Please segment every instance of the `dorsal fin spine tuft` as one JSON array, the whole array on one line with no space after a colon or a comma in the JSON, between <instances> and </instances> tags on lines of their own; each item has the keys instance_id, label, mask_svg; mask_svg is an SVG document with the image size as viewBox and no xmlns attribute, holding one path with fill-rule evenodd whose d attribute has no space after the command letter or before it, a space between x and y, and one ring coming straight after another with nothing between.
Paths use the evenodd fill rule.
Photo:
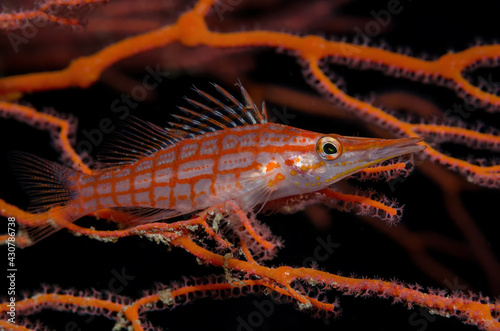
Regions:
<instances>
[{"instance_id":1,"label":"dorsal fin spine tuft","mask_svg":"<svg viewBox=\"0 0 500 331\"><path fill-rule=\"evenodd\" d=\"M211 95L194 87L193 90L210 104L214 105L213 107L185 97L186 102L200 110L198 112L184 107L179 107L183 115L171 114L176 121L169 122L171 128L163 128L130 115L121 125L123 132L116 133L105 146L98 155L98 169L108 169L133 163L181 140L216 131L241 126L263 124L267 123L267 117L264 103L262 110L259 110L243 86L238 82L244 101L243 103L217 84L212 84L217 92L227 100L228 104L222 102Z\"/></svg>"}]
</instances>

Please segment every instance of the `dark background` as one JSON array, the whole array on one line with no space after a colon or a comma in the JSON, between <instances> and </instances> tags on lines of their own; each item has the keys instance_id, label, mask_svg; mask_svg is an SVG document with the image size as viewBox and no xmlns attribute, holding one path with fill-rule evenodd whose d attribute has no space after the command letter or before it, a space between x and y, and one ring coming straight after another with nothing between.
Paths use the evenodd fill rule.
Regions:
<instances>
[{"instance_id":1,"label":"dark background","mask_svg":"<svg viewBox=\"0 0 500 331\"><path fill-rule=\"evenodd\" d=\"M167 284L187 276L199 276L222 273L222 269L199 266L194 257L179 249L171 250L137 237L121 239L117 244L102 243L60 231L32 247L16 250L16 262L18 266L16 287L30 293L39 290L42 284L58 285L62 289L83 289L112 290L121 295L138 298L157 283ZM257 296L219 301L204 299L171 311L162 311L149 314L151 323L169 330L237 330L242 321L263 321L253 330L301 330L305 328L317 330L347 330L354 329L391 330L475 330L475 327L465 326L456 319L429 315L425 309L408 310L400 304L391 304L391 300L372 298L355 298L332 291L332 296L340 297L342 315L338 318L314 318L307 312L299 311L291 304L272 304L273 313L259 320L256 316L262 316L257 307L270 298ZM425 287L445 287L430 279L413 264L405 250L355 216L331 210L332 223L325 229L316 228L302 211L293 215L258 216L260 220L269 225L275 234L283 238L286 246L269 265L300 266L303 261L312 255L320 240L330 240L341 245L326 260L319 263L320 268L330 272L369 278L398 279L408 283L417 283ZM401 1L402 13L391 16L391 28L372 39L373 44L385 42L392 47L408 47L417 55L426 54L432 58L453 50L461 51L479 40L490 44L499 36L498 19L500 4L495 1L478 1L461 4L451 1ZM354 183L365 188L374 187L406 206L402 222L414 231L434 231L456 239L463 239L444 209L440 188L417 170L392 193L387 183ZM117 115L110 112L110 105L121 94L106 84L99 82L87 89L72 89L26 95L24 99L38 109L49 106L60 112L71 113L80 120L79 129L92 130L104 116L117 121ZM21 207L27 206L27 199L11 174L4 156L7 151L22 150L56 161L59 154L49 147L49 135L13 121L3 119L0 134L1 162L0 197ZM399 79L387 78L377 72L351 70L339 66L332 68L346 80L348 93L352 95L397 90L410 91L433 102L445 110L462 101L447 89ZM143 102L134 110L134 114L159 124L165 123L176 105L185 105L182 97L190 92L191 85L210 91L209 82L218 82L215 76L180 70L168 76L158 88L156 97L150 102ZM258 82L279 84L305 91L313 91L304 81L295 58L264 49L256 51L258 66L251 74L251 79ZM463 192L463 200L494 251L498 254L497 230L499 190L478 189L472 192ZM365 136L370 134L361 126L333 121L294 110L293 104L281 105L269 104L269 109L287 107L288 112L297 116L290 120L290 125L311 130ZM44 311L34 316L54 330L110 330L114 323L100 317L79 316L75 314ZM469 285L456 284L459 289L478 291L490 296L499 295L490 291L482 271L475 262L436 255L437 259L456 271ZM372 9L378 12L387 8L387 1L354 1L341 8L340 14L370 18ZM487 114L480 109L471 116L471 121L481 118L490 125L498 127L498 116ZM499 70L495 68L491 70L493 82L500 81ZM144 71L134 71L129 75L140 80ZM94 219L81 219L78 224L96 224ZM21 72L4 67L4 75ZM233 13L240 15L259 15L250 11ZM460 149L450 146L452 152L461 153ZM321 31L299 31L303 33L321 33ZM238 92L231 86L224 86L234 92ZM349 41L356 36L347 34ZM451 278L448 283L455 284Z\"/></svg>"}]
</instances>

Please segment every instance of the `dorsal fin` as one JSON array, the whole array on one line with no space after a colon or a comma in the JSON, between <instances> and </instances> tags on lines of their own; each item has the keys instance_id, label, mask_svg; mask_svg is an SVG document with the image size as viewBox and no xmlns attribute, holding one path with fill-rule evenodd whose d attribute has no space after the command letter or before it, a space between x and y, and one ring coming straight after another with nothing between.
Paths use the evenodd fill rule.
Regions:
<instances>
[{"instance_id":1,"label":"dorsal fin","mask_svg":"<svg viewBox=\"0 0 500 331\"><path fill-rule=\"evenodd\" d=\"M97 156L97 160L96 170L98 170L114 168L134 163L140 159L150 155L170 145L183 139L185 134L179 131L166 129L151 123L142 120L134 116L130 116L119 124L122 130L113 134L100 151Z\"/></svg>"},{"instance_id":2,"label":"dorsal fin","mask_svg":"<svg viewBox=\"0 0 500 331\"><path fill-rule=\"evenodd\" d=\"M96 170L109 170L131 164L183 139L216 131L239 126L262 124L267 123L267 115L264 102L260 111L240 82L238 82L244 100L243 104L224 89L216 84L212 84L215 88L226 100L227 104L219 100L207 93L195 88L195 92L209 102L212 106L187 98L188 103L197 108L196 111L182 107L178 108L183 112L184 116L171 114L178 122L168 122L173 128L164 128L142 120L134 116L130 116L120 124L121 132L114 133L111 138L107 141L97 156Z\"/></svg>"},{"instance_id":3,"label":"dorsal fin","mask_svg":"<svg viewBox=\"0 0 500 331\"><path fill-rule=\"evenodd\" d=\"M212 84L219 93L228 100L227 104L221 101L209 94L194 87L194 91L213 106L208 105L188 98L185 98L189 104L199 109L196 111L182 107L178 107L186 116L172 115L178 122L171 122L170 125L175 128L186 132L186 137L191 137L213 131L240 126L260 124L267 124L267 114L264 102L260 111L240 82L236 84L239 86L244 99L244 103L242 103L224 89L216 84Z\"/></svg>"}]
</instances>

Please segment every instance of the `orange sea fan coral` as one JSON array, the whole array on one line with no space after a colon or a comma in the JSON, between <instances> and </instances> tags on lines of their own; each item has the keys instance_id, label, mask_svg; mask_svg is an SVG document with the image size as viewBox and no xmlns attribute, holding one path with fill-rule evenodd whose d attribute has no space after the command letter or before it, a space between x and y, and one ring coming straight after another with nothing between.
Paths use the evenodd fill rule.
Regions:
<instances>
[{"instance_id":1,"label":"orange sea fan coral","mask_svg":"<svg viewBox=\"0 0 500 331\"><path fill-rule=\"evenodd\" d=\"M365 136L422 136L427 144L426 156L417 156L412 163L417 169L408 176L391 177L407 170L403 162L392 168L378 182L350 180L330 190L307 196L298 196L266 210L297 213L255 216L269 226L273 236L235 205L217 206L203 214L173 223L153 223L130 228L128 216L103 209L30 248L16 250L16 294L26 291L26 301L17 296L18 321L37 329L43 324L53 329L109 329L117 327L186 329L205 328L253 330L270 328L301 329L306 325L315 329L370 328L421 330L498 328L498 304L493 304L500 291L498 243L495 237L499 179L498 90L500 85L496 20L499 5L492 1L466 6L454 2L370 1L246 1L232 0L188 2L174 1L53 1L5 2L4 15L17 15L13 22L2 15L0 101L2 155L11 150L27 151L90 173L93 158L116 127L116 121L131 114L163 125L193 84L204 89L211 80L228 88L240 78L258 105L264 99L274 121L314 131ZM2 216L23 219L26 200L3 159L0 190ZM393 198L405 207L402 222L392 228L373 216L373 210L361 202L369 197L390 206ZM284 246L272 261L255 263L251 246L272 247L274 235L282 238ZM328 211L313 202L369 214L357 217L340 211ZM339 312L343 313L336 319L312 319L309 313ZM44 308L77 312L67 319L48 314ZM48 8L58 13L43 26L36 26ZM240 298L219 302L213 298ZM458 315L458 320L437 315ZM104 219L118 220L121 227ZM412 51L403 56L405 46ZM362 177L373 177L368 170ZM58 284L57 288L40 284Z\"/></svg>"}]
</instances>

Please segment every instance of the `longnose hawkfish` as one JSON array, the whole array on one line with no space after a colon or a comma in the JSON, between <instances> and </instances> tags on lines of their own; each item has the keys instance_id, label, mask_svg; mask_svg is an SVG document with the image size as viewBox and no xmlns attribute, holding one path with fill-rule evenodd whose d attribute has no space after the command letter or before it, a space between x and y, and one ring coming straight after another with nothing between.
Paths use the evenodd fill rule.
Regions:
<instances>
[{"instance_id":1,"label":"longnose hawkfish","mask_svg":"<svg viewBox=\"0 0 500 331\"><path fill-rule=\"evenodd\" d=\"M186 99L197 111L181 107L182 115L173 115L178 121L165 128L134 118L123 123L123 131L117 135L113 142L98 155L99 166L94 175L84 174L26 153L14 152L11 157L14 169L31 198L34 224L41 224L31 235L32 244L60 228L54 222L55 218L71 222L99 209L118 208L132 216L136 222L152 222L192 213L229 200L236 202L247 213L273 200L318 191L367 167L404 154L420 151L425 147L418 145L419 138L377 139L324 134L268 122L265 104L259 110L241 84L239 86L244 99L243 103L215 83L214 88L226 99L224 103L200 90L194 89L210 106L194 100Z\"/></svg>"}]
</instances>

